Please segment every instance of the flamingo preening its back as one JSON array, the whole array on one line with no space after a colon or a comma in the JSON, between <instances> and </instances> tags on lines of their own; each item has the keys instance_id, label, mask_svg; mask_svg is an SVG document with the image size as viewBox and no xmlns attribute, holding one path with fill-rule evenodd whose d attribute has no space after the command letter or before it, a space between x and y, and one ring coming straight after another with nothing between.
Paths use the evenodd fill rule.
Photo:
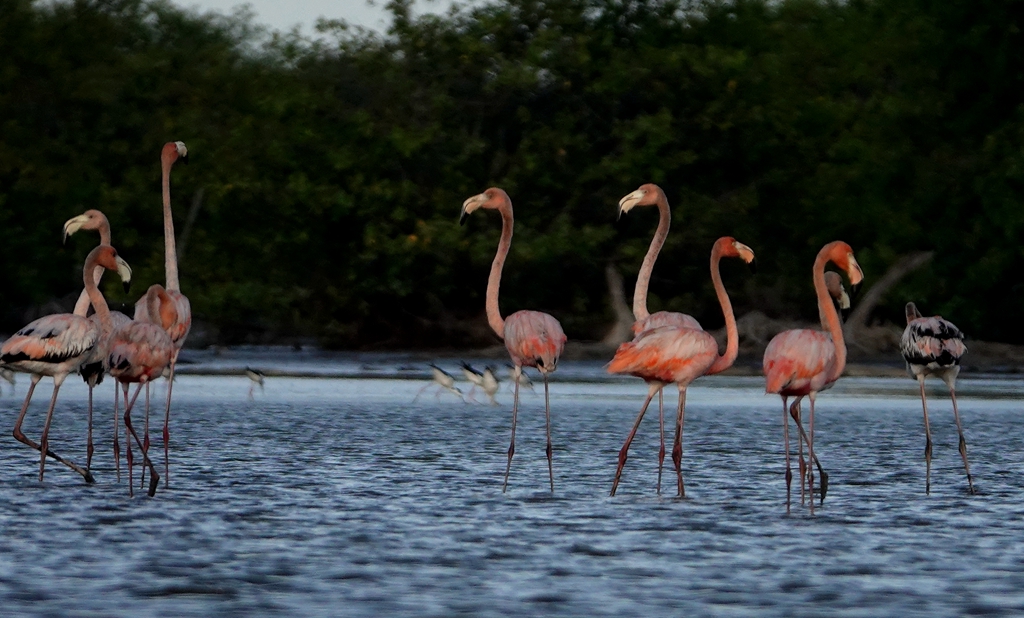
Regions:
<instances>
[{"instance_id":1,"label":"flamingo preening its back","mask_svg":"<svg viewBox=\"0 0 1024 618\"><path fill-rule=\"evenodd\" d=\"M930 493L930 468L932 445L925 391L925 377L935 375L944 381L949 389L959 438L959 451L962 457L971 494L975 493L967 457L967 447L958 411L955 389L955 382L960 370L960 360L967 350L961 332L955 325L939 316L923 317L913 302L909 302L905 309L907 324L901 338L901 352L907 364L907 370L919 383L923 409L926 438L925 458L926 462L926 493Z\"/></svg>"},{"instance_id":2,"label":"flamingo preening its back","mask_svg":"<svg viewBox=\"0 0 1024 618\"><path fill-rule=\"evenodd\" d=\"M624 373L643 378L650 385L648 395L619 454L617 468L611 492L614 497L628 454L628 450L646 410L655 393L668 384L677 384L679 395L675 437L672 454L677 474L678 496L685 496L681 469L682 455L682 436L686 389L693 380L702 375L711 375L725 370L734 363L738 353L738 332L732 306L720 276L719 264L722 257L737 257L752 265L755 254L750 248L730 237L722 237L714 244L711 255L711 277L726 321L727 341L725 353L719 356L718 344L714 337L699 327L680 325L662 325L644 330L631 341L621 345L606 369L611 373Z\"/></svg>"},{"instance_id":3,"label":"flamingo preening its back","mask_svg":"<svg viewBox=\"0 0 1024 618\"><path fill-rule=\"evenodd\" d=\"M45 457L49 456L73 469L91 483L94 479L88 469L83 469L49 450L48 434L59 389L68 375L79 370L91 358L95 348L103 343L114 329L105 299L98 289L94 276L94 268L98 265L117 272L127 288L131 278L131 269L110 245L100 245L88 255L83 270L83 280L87 294L98 316L98 323L83 316L72 314L56 314L37 319L18 331L0 347L0 363L13 370L32 374L30 386L13 431L16 439L40 452L40 481L44 477ZM36 444L25 436L21 429L34 389L43 376L52 376L54 387L40 442Z\"/></svg>"},{"instance_id":4,"label":"flamingo preening its back","mask_svg":"<svg viewBox=\"0 0 1024 618\"><path fill-rule=\"evenodd\" d=\"M771 340L764 353L763 372L766 378L766 392L780 394L783 402L784 446L786 464L787 510L789 509L792 473L790 468L788 430L789 410L787 404L788 396L810 397L809 425L806 439L810 460L816 460L813 448L815 399L818 392L830 387L843 372L846 362L846 347L841 323L827 286L824 268L830 261L847 273L852 286L857 287L863 279L863 273L855 258L851 247L844 242L836 241L826 245L819 251L812 269L812 276L822 323L827 332L807 329L788 330L778 334ZM807 467L808 486L813 512L813 472Z\"/></svg>"},{"instance_id":5,"label":"flamingo preening its back","mask_svg":"<svg viewBox=\"0 0 1024 618\"><path fill-rule=\"evenodd\" d=\"M495 333L503 340L517 371L521 371L522 367L537 367L544 381L547 444L546 451L548 462L550 488L554 492L553 475L548 374L555 370L566 341L566 337L558 321L550 315L542 312L523 310L514 313L503 319L498 304L500 282L503 266L511 244L514 221L511 200L504 190L491 187L484 192L464 200L459 223L464 223L469 214L480 208L497 210L502 218L502 231L497 251L492 264L487 286L485 307L489 324ZM519 383L517 379L515 386L512 419L512 433L503 488L505 493L514 452Z\"/></svg>"}]
</instances>

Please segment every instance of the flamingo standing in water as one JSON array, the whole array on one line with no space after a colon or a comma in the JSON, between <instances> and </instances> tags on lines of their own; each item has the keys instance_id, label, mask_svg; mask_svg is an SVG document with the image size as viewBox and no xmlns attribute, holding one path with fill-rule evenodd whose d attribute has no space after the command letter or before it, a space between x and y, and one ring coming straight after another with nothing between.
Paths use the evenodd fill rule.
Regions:
<instances>
[{"instance_id":1,"label":"flamingo standing in water","mask_svg":"<svg viewBox=\"0 0 1024 618\"><path fill-rule=\"evenodd\" d=\"M659 213L659 222L657 228L641 266L634 289L633 306L634 322L632 329L635 336L651 328L668 325L703 330L698 321L691 316L677 312L661 311L651 314L646 306L650 280L656 260L667 238L671 220L671 213L668 201L662 189L657 184L647 183L619 200L618 218L637 206L657 206ZM660 495L661 475L665 455L663 389L663 385L656 388L659 399L659 424L660 442L657 491Z\"/></svg>"},{"instance_id":2,"label":"flamingo standing in water","mask_svg":"<svg viewBox=\"0 0 1024 618\"><path fill-rule=\"evenodd\" d=\"M553 477L548 374L556 370L559 357L564 348L566 337L559 323L553 316L541 312L525 310L518 311L503 319L500 313L498 300L500 282L503 266L510 247L514 222L512 205L509 197L503 189L491 187L482 193L466 199L462 206L460 224L464 224L468 215L480 208L498 210L502 218L502 233L488 279L485 308L489 324L495 333L503 340L518 374L524 366L538 368L544 381L547 446L546 453L548 462L550 487L554 492ZM506 490L514 449L519 383L516 379L512 417L512 430L506 471L503 486L503 494Z\"/></svg>"},{"instance_id":3,"label":"flamingo standing in water","mask_svg":"<svg viewBox=\"0 0 1024 618\"><path fill-rule=\"evenodd\" d=\"M93 274L94 268L99 265L107 269L117 271L126 287L130 284L131 270L127 263L117 255L116 249L108 245L100 245L88 255L83 270L84 285L91 302L99 316L99 324L83 316L72 314L56 314L37 319L17 332L0 347L0 363L13 370L32 374L29 389L12 433L16 439L40 452L40 482L44 475L45 459L48 455L82 475L88 483L94 482L90 471L62 458L48 449L48 434L60 386L69 374L79 370L90 358L94 348L114 330L108 307L96 284ZM39 445L28 439L21 429L34 389L43 376L52 376L54 387Z\"/></svg>"},{"instance_id":4,"label":"flamingo standing in water","mask_svg":"<svg viewBox=\"0 0 1024 618\"><path fill-rule=\"evenodd\" d=\"M169 485L169 420L175 369L178 356L191 327L192 319L189 299L180 291L174 229L170 198L170 171L174 163L179 160L188 164L188 152L184 143L180 141L166 143L163 147L161 154L163 214L164 225L166 292L173 302L176 319L166 330L173 344L167 393L163 438L165 450L165 487ZM161 321L159 317L148 315L147 302L141 298L135 305L135 319L147 321L157 324ZM144 450L148 451L149 437L147 430L144 440Z\"/></svg>"},{"instance_id":5,"label":"flamingo standing in water","mask_svg":"<svg viewBox=\"0 0 1024 618\"><path fill-rule=\"evenodd\" d=\"M712 281L725 318L727 335L726 352L720 356L715 338L698 327L666 324L652 327L640 333L631 341L621 345L606 369L611 373L625 373L643 378L650 384L648 395L619 454L618 464L611 492L614 497L627 457L629 448L644 414L654 395L668 384L675 383L678 387L679 395L675 437L672 454L677 474L678 495L682 498L685 494L681 470L682 452L682 435L686 389L693 380L702 375L711 375L725 370L734 363L738 353L738 332L732 306L720 276L719 264L722 257L737 257L752 265L755 254L750 248L730 237L722 237L714 244L710 259Z\"/></svg>"},{"instance_id":6,"label":"flamingo standing in water","mask_svg":"<svg viewBox=\"0 0 1024 618\"><path fill-rule=\"evenodd\" d=\"M91 469L91 461L94 451L92 428L94 388L101 383L106 369L105 364L111 331L93 349L92 356L80 367L80 373L88 388L87 469ZM111 233L108 219L100 210L91 209L65 222L63 229L63 239L65 243L70 236L80 230L95 230L99 232L101 244L111 245ZM74 315L86 317L91 303L87 292L84 288L73 310ZM120 311L109 311L114 330L132 319ZM116 407L117 401L117 390L115 387L115 421L114 442L115 462L119 460L118 432ZM98 287L105 270L101 265L94 268L94 280ZM94 313L91 319L98 323L98 313Z\"/></svg>"},{"instance_id":7,"label":"flamingo standing in water","mask_svg":"<svg viewBox=\"0 0 1024 618\"><path fill-rule=\"evenodd\" d=\"M929 375L936 375L945 382L950 392L955 420L959 436L959 451L963 460L970 493L975 493L967 459L967 447L958 411L955 392L955 381L960 369L960 359L967 350L963 342L963 334L955 325L939 316L923 317L913 302L909 302L905 309L907 325L901 339L901 351L906 361L908 371L919 383L923 409L926 438L925 458L926 462L926 493L930 493L930 468L932 445L925 392L925 378Z\"/></svg>"},{"instance_id":8,"label":"flamingo standing in water","mask_svg":"<svg viewBox=\"0 0 1024 618\"><path fill-rule=\"evenodd\" d=\"M113 331L107 362L111 376L122 386L125 407L124 418L126 428L142 452L144 463L152 473L148 495L154 496L160 478L148 456L146 447L135 431L131 423L130 413L143 386L163 374L164 370L170 365L174 350L174 344L167 332L167 327L177 320L174 303L161 301L166 295L161 286L154 284L143 298L149 317L158 319L158 323L140 320L130 322ZM129 493L133 494L132 466L133 460L130 438L126 447L126 456L129 472ZM129 387L132 383L139 384L130 402L128 396Z\"/></svg>"},{"instance_id":9,"label":"flamingo standing in water","mask_svg":"<svg viewBox=\"0 0 1024 618\"><path fill-rule=\"evenodd\" d=\"M766 349L763 361L763 372L766 378L766 393L780 393L783 402L784 446L786 463L787 511L790 505L791 472L789 454L788 417L791 413L787 406L788 396L810 397L809 427L806 436L809 458L816 461L813 448L815 399L818 392L831 387L845 368L846 348L839 316L827 289L824 268L830 261L847 273L853 289L863 281L863 273L855 258L851 247L844 242L836 241L824 246L817 255L812 271L814 284L822 325L828 332L806 329L784 331L773 338ZM813 513L813 473L808 466L808 490L811 497L810 506Z\"/></svg>"}]
</instances>

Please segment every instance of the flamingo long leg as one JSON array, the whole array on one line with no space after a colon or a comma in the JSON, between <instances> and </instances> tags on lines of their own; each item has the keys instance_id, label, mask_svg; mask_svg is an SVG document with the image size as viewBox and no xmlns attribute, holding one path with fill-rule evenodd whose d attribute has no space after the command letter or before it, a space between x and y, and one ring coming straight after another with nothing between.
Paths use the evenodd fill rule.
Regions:
<instances>
[{"instance_id":1,"label":"flamingo long leg","mask_svg":"<svg viewBox=\"0 0 1024 618\"><path fill-rule=\"evenodd\" d=\"M802 445L807 442L807 436L802 426L800 408L799 403L802 398L798 398L790 408L790 412L796 422L799 433L802 440L800 451L800 460L801 475L806 474L806 463L803 459ZM820 503L823 503L827 493L829 476L820 463L819 459L815 455L813 462L819 472L819 483ZM803 477L801 480L801 505L804 501L803 488Z\"/></svg>"},{"instance_id":2,"label":"flamingo long leg","mask_svg":"<svg viewBox=\"0 0 1024 618\"><path fill-rule=\"evenodd\" d=\"M114 402L114 422L113 445L117 481L120 482L120 467L119 420L118 408L119 404L118 384L115 382L114 393L115 397Z\"/></svg>"},{"instance_id":3,"label":"flamingo long leg","mask_svg":"<svg viewBox=\"0 0 1024 618\"><path fill-rule=\"evenodd\" d=\"M967 447L959 416L954 387L950 386L950 392L953 405L954 416L959 436L959 442L958 449L962 457L969 486L969 490L971 494L975 493L969 467L967 455Z\"/></svg>"},{"instance_id":4,"label":"flamingo long leg","mask_svg":"<svg viewBox=\"0 0 1024 618\"><path fill-rule=\"evenodd\" d=\"M787 493L787 513L790 513L791 495L791 491L792 473L790 461L789 435L788 424L790 413L787 404L787 397L782 394L783 414L784 438L785 468L785 474Z\"/></svg>"},{"instance_id":5,"label":"flamingo long leg","mask_svg":"<svg viewBox=\"0 0 1024 618\"><path fill-rule=\"evenodd\" d=\"M130 416L131 410L141 390L142 383L140 384L132 398L131 402L126 405L124 416L125 425L127 429L131 434L143 455L143 464L150 469L151 479L148 494L151 497L155 495L159 481L159 477L151 461L143 448L142 443L132 425ZM133 495L131 478L131 474L129 471L129 485L130 495Z\"/></svg>"},{"instance_id":6,"label":"flamingo long leg","mask_svg":"<svg viewBox=\"0 0 1024 618\"><path fill-rule=\"evenodd\" d=\"M514 401L512 415L511 440L507 455L508 459L503 486L503 493L505 493L509 476L511 463L514 453L514 448L517 412L518 405L519 385L517 380L515 385L514 396Z\"/></svg>"},{"instance_id":7,"label":"flamingo long leg","mask_svg":"<svg viewBox=\"0 0 1024 618\"><path fill-rule=\"evenodd\" d=\"M134 458L131 445L131 441L128 428L126 426L126 462L128 470L128 481L130 496L133 495L133 466ZM128 395L129 387L128 383L123 383L124 405L126 414L129 408L129 399Z\"/></svg>"},{"instance_id":8,"label":"flamingo long leg","mask_svg":"<svg viewBox=\"0 0 1024 618\"><path fill-rule=\"evenodd\" d=\"M932 453L932 444L929 419L926 401L925 386L924 382L925 378L924 375L919 375L918 378L923 410L924 425L926 436L925 456L926 464L926 494L930 494L930 472Z\"/></svg>"},{"instance_id":9,"label":"flamingo long leg","mask_svg":"<svg viewBox=\"0 0 1024 618\"><path fill-rule=\"evenodd\" d=\"M38 451L42 451L42 447L24 434L21 429L30 401L36 387L42 376L33 375L31 379L29 388L24 402L12 432L13 437L24 444ZM46 456L67 466L82 475L87 483L93 483L94 479L90 472L82 469L72 462L64 459L51 450L45 449Z\"/></svg>"},{"instance_id":10,"label":"flamingo long leg","mask_svg":"<svg viewBox=\"0 0 1024 618\"><path fill-rule=\"evenodd\" d=\"M91 379L88 385L88 404L87 449L87 462L86 469L91 470L91 461L94 451L93 434L92 430L93 416L93 393L95 384Z\"/></svg>"},{"instance_id":11,"label":"flamingo long leg","mask_svg":"<svg viewBox=\"0 0 1024 618\"><path fill-rule=\"evenodd\" d=\"M179 350L175 349L172 354L170 365L170 372L168 380L168 386L165 415L165 422L162 435L164 443L165 455L164 459L165 469L165 488L169 488L169 423L171 407L172 387L173 389L175 371Z\"/></svg>"},{"instance_id":12,"label":"flamingo long leg","mask_svg":"<svg viewBox=\"0 0 1024 618\"><path fill-rule=\"evenodd\" d=\"M619 453L618 460L618 464L610 495L614 496L621 477L624 466L627 459L629 446L634 438L640 423L655 393L660 391L663 386L662 384L652 382L649 388L649 392L644 402L629 434L624 444Z\"/></svg>"},{"instance_id":13,"label":"flamingo long leg","mask_svg":"<svg viewBox=\"0 0 1024 618\"><path fill-rule=\"evenodd\" d=\"M553 454L551 438L551 428L549 398L549 386L546 372L542 372L542 376L544 381L545 393L546 432L547 443L546 444L546 453L548 462L550 487L552 492L554 492L553 477L553 471L552 456Z\"/></svg>"},{"instance_id":14,"label":"flamingo long leg","mask_svg":"<svg viewBox=\"0 0 1024 618\"><path fill-rule=\"evenodd\" d=\"M666 452L665 441L664 421L663 398L664 389L658 389L659 401L659 417L660 439L660 445L658 461L658 475L657 480L656 493L660 496L663 464Z\"/></svg>"},{"instance_id":15,"label":"flamingo long leg","mask_svg":"<svg viewBox=\"0 0 1024 618\"><path fill-rule=\"evenodd\" d=\"M145 405L144 432L142 447L144 453L148 454L148 449L150 445L149 428L150 402L150 384L147 380L145 384L145 394L146 392ZM145 486L146 467L143 467L140 477L140 489Z\"/></svg>"},{"instance_id":16,"label":"flamingo long leg","mask_svg":"<svg viewBox=\"0 0 1024 618\"><path fill-rule=\"evenodd\" d=\"M677 497L685 497L685 492L681 470L682 454L682 437L685 407L686 387L680 384L675 438L672 453L672 458L676 469L678 490Z\"/></svg>"},{"instance_id":17,"label":"flamingo long leg","mask_svg":"<svg viewBox=\"0 0 1024 618\"><path fill-rule=\"evenodd\" d=\"M798 439L798 464L800 480L800 493L801 505L805 504L806 466L803 451L803 446L805 441L801 418L801 409L800 404L802 400L802 396L797 396L789 409L790 415L794 420L799 431L801 439Z\"/></svg>"},{"instance_id":18,"label":"flamingo long leg","mask_svg":"<svg viewBox=\"0 0 1024 618\"><path fill-rule=\"evenodd\" d=\"M808 453L811 460L815 460L815 456L813 448L814 434L815 396L815 392L809 394L810 405L809 422L807 437ZM808 493L810 497L809 504L811 513L814 513L813 491L814 483L814 478L813 469L808 466Z\"/></svg>"},{"instance_id":19,"label":"flamingo long leg","mask_svg":"<svg viewBox=\"0 0 1024 618\"><path fill-rule=\"evenodd\" d=\"M54 375L54 386L49 407L43 427L40 443L40 466L39 481L43 482L46 456L46 452L49 450L48 445L48 435L57 398L60 387L67 375Z\"/></svg>"}]
</instances>

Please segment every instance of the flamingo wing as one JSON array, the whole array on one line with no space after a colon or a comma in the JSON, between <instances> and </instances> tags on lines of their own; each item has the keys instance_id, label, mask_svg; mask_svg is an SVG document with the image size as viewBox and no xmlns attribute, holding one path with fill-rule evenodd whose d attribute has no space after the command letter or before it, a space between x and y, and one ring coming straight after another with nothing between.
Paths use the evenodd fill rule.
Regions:
<instances>
[{"instance_id":1,"label":"flamingo wing","mask_svg":"<svg viewBox=\"0 0 1024 618\"><path fill-rule=\"evenodd\" d=\"M542 312L522 310L507 317L504 326L504 340L513 362L520 366L528 366L537 367L546 372L554 371L567 339L558 321L550 315Z\"/></svg>"},{"instance_id":2,"label":"flamingo wing","mask_svg":"<svg viewBox=\"0 0 1024 618\"><path fill-rule=\"evenodd\" d=\"M718 347L713 337L703 330L673 326L662 326L642 332L632 341L621 344L607 367L608 373L625 373L643 378L667 383L688 382L703 374L717 357Z\"/></svg>"},{"instance_id":3,"label":"flamingo wing","mask_svg":"<svg viewBox=\"0 0 1024 618\"><path fill-rule=\"evenodd\" d=\"M172 347L168 334L157 326L146 322L133 322L113 332L108 359L111 375L122 381L133 381L144 377L149 380L159 377L170 362Z\"/></svg>"},{"instance_id":4,"label":"flamingo wing","mask_svg":"<svg viewBox=\"0 0 1024 618\"><path fill-rule=\"evenodd\" d=\"M99 340L101 332L98 326L85 317L69 314L56 314L37 319L24 327L7 340L0 349L0 362L11 365L26 361L51 365L59 364L84 355L94 347Z\"/></svg>"},{"instance_id":5,"label":"flamingo wing","mask_svg":"<svg viewBox=\"0 0 1024 618\"><path fill-rule=\"evenodd\" d=\"M633 325L632 329L635 337L646 331L663 326L671 326L696 330L703 330L701 326L697 320L691 316L678 312L660 311L650 315L645 319L636 321Z\"/></svg>"},{"instance_id":6,"label":"flamingo wing","mask_svg":"<svg viewBox=\"0 0 1024 618\"><path fill-rule=\"evenodd\" d=\"M763 360L763 372L766 377L766 393L805 394L813 390L817 391L824 387L835 363L835 347L830 334L814 330L801 329L782 332L775 336L766 348Z\"/></svg>"},{"instance_id":7,"label":"flamingo wing","mask_svg":"<svg viewBox=\"0 0 1024 618\"><path fill-rule=\"evenodd\" d=\"M933 365L937 368L959 365L961 358L967 349L963 341L963 334L954 324L937 316L918 318L910 321L905 329L901 338L901 353L909 365Z\"/></svg>"}]
</instances>

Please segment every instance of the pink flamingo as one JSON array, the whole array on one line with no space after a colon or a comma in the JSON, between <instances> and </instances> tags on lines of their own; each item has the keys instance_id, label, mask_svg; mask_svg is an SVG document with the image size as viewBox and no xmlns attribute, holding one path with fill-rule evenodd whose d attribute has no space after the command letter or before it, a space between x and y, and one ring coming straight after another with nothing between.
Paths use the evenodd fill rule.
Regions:
<instances>
[{"instance_id":1,"label":"pink flamingo","mask_svg":"<svg viewBox=\"0 0 1024 618\"><path fill-rule=\"evenodd\" d=\"M654 327L669 325L703 330L697 319L679 312L660 311L650 315L647 306L647 296L654 265L668 235L671 219L671 213L667 198L660 186L648 182L619 200L618 218L637 206L657 206L659 213L659 222L657 228L641 266L634 289L633 310L635 321L632 328L634 336ZM665 454L663 388L657 388L659 399L659 423L660 443L657 491L660 495L661 475Z\"/></svg>"},{"instance_id":2,"label":"pink flamingo","mask_svg":"<svg viewBox=\"0 0 1024 618\"><path fill-rule=\"evenodd\" d=\"M173 302L176 318L173 324L165 329L173 343L166 403L165 420L163 431L163 438L165 450L165 487L169 486L169 419L175 370L178 356L191 328L192 318L189 299L180 290L174 230L170 198L170 171L174 163L179 160L188 164L188 152L184 143L180 141L166 143L161 151L163 215L164 222L166 293ZM148 321L156 324L160 323L160 317L148 315L147 302L144 297L135 304L135 319ZM144 449L148 451L149 437L147 430L144 441Z\"/></svg>"},{"instance_id":3,"label":"pink flamingo","mask_svg":"<svg viewBox=\"0 0 1024 618\"><path fill-rule=\"evenodd\" d=\"M88 482L93 482L92 473L50 451L48 445L48 434L60 386L69 374L79 370L90 358L93 350L113 329L108 307L95 282L93 275L94 268L98 265L110 270L116 270L127 288L131 278L131 270L127 263L119 257L113 247L101 244L88 255L83 270L83 281L91 302L99 316L99 325L85 317L73 314L55 314L35 320L7 340L0 349L0 363L14 370L32 374L30 386L13 431L14 438L40 452L40 482L44 475L45 459L47 455L76 471ZM34 389L43 376L52 376L54 387L40 443L36 444L25 436L21 429Z\"/></svg>"},{"instance_id":4,"label":"pink flamingo","mask_svg":"<svg viewBox=\"0 0 1024 618\"><path fill-rule=\"evenodd\" d=\"M550 315L542 312L523 310L513 313L503 320L498 305L500 280L504 263L510 247L514 223L512 205L509 197L503 189L493 187L480 194L466 199L463 204L459 223L464 224L468 215L479 208L498 210L502 218L502 231L498 247L488 279L485 308L489 324L495 333L503 340L518 373L524 366L538 368L544 381L547 444L546 453L548 462L550 487L553 493L553 476L548 375L556 369L559 357L564 348L566 337L558 321ZM502 493L506 490L514 448L519 385L516 380L512 416L512 432Z\"/></svg>"},{"instance_id":5,"label":"pink flamingo","mask_svg":"<svg viewBox=\"0 0 1024 618\"><path fill-rule=\"evenodd\" d=\"M813 450L815 398L819 391L829 388L838 379L845 367L846 349L841 323L826 284L824 267L830 261L846 272L854 289L863 281L863 273L855 258L851 247L844 242L836 241L824 246L818 254L813 267L813 279L822 325L828 332L806 329L784 331L773 338L766 349L763 361L763 372L766 377L766 393L780 393L783 402L784 444L786 462L787 510L790 504L791 473L789 455L788 416L791 412L787 407L788 396L810 397L809 427L806 435L800 425L801 436L805 434L810 460L817 461ZM813 496L813 472L807 467L809 496ZM813 513L813 497L810 502Z\"/></svg>"},{"instance_id":6,"label":"pink flamingo","mask_svg":"<svg viewBox=\"0 0 1024 618\"><path fill-rule=\"evenodd\" d=\"M170 364L173 356L174 345L164 326L177 320L173 303L161 302L162 287L154 284L143 298L152 317L159 319L160 323L136 320L116 329L111 337L110 351L107 361L110 373L122 386L125 406L124 419L126 428L142 452L144 463L152 473L148 495L155 495L159 477L148 455L147 450L135 431L131 423L130 413L143 386L161 375ZM133 457L129 440L126 446L126 456L129 472L129 492L133 493L132 467ZM131 382L139 385L129 402L128 393Z\"/></svg>"},{"instance_id":7,"label":"pink flamingo","mask_svg":"<svg viewBox=\"0 0 1024 618\"><path fill-rule=\"evenodd\" d=\"M806 464L803 454L803 446L808 439L802 427L801 414L801 405L802 397L797 396L790 406L790 415L794 420L800 435L798 442L798 452L799 470L801 481L801 504L805 503L805 494ZM850 309L851 305L850 298L843 285L841 276L832 271L826 271L825 276L826 288L836 307L842 319ZM820 495L822 503L827 493L829 477L816 455L813 461L819 472ZM819 315L821 323L826 323L827 319L824 315Z\"/></svg>"},{"instance_id":8,"label":"pink flamingo","mask_svg":"<svg viewBox=\"0 0 1024 618\"><path fill-rule=\"evenodd\" d=\"M91 461L94 451L92 426L93 410L93 393L96 386L101 383L106 369L104 365L109 347L109 336L112 331L93 348L93 353L81 367L80 374L89 388L88 402L87 469L91 469ZM65 244L68 237L80 230L98 230L100 237L100 244L111 245L111 233L108 219L100 210L91 209L65 222L63 238ZM74 315L86 317L91 304L87 291L83 289L73 311ZM114 329L130 321L130 317L119 311L109 311ZM116 405L117 401L117 390L115 387L115 428L114 441L115 461L118 461L117 426ZM98 265L94 270L94 280L98 287L105 269ZM94 313L90 318L98 324L98 314Z\"/></svg>"},{"instance_id":9,"label":"pink flamingo","mask_svg":"<svg viewBox=\"0 0 1024 618\"><path fill-rule=\"evenodd\" d=\"M907 325L901 339L901 351L906 361L908 373L918 381L924 414L924 423L926 434L926 493L930 493L930 468L932 445L925 392L925 378L929 375L936 375L945 382L950 392L955 420L959 436L959 451L962 457L971 495L975 493L967 459L967 447L958 411L955 392L955 381L960 370L960 359L967 350L963 342L963 334L955 325L939 316L923 317L912 301L905 306Z\"/></svg>"},{"instance_id":10,"label":"pink flamingo","mask_svg":"<svg viewBox=\"0 0 1024 618\"><path fill-rule=\"evenodd\" d=\"M682 498L685 494L681 470L682 452L682 435L686 390L689 384L699 376L719 373L730 367L734 363L738 353L738 333L731 303L720 276L719 264L722 257L737 257L752 265L755 254L750 248L730 237L722 237L714 244L710 259L712 281L725 318L727 334L726 352L720 356L718 345L713 336L698 327L679 325L660 325L643 331L631 341L621 345L607 368L609 373L625 373L643 378L649 383L649 392L619 454L618 464L611 492L614 497L628 454L628 450L646 410L655 393L671 383L675 383L679 391L676 431L672 454L677 474L678 495Z\"/></svg>"}]
</instances>

